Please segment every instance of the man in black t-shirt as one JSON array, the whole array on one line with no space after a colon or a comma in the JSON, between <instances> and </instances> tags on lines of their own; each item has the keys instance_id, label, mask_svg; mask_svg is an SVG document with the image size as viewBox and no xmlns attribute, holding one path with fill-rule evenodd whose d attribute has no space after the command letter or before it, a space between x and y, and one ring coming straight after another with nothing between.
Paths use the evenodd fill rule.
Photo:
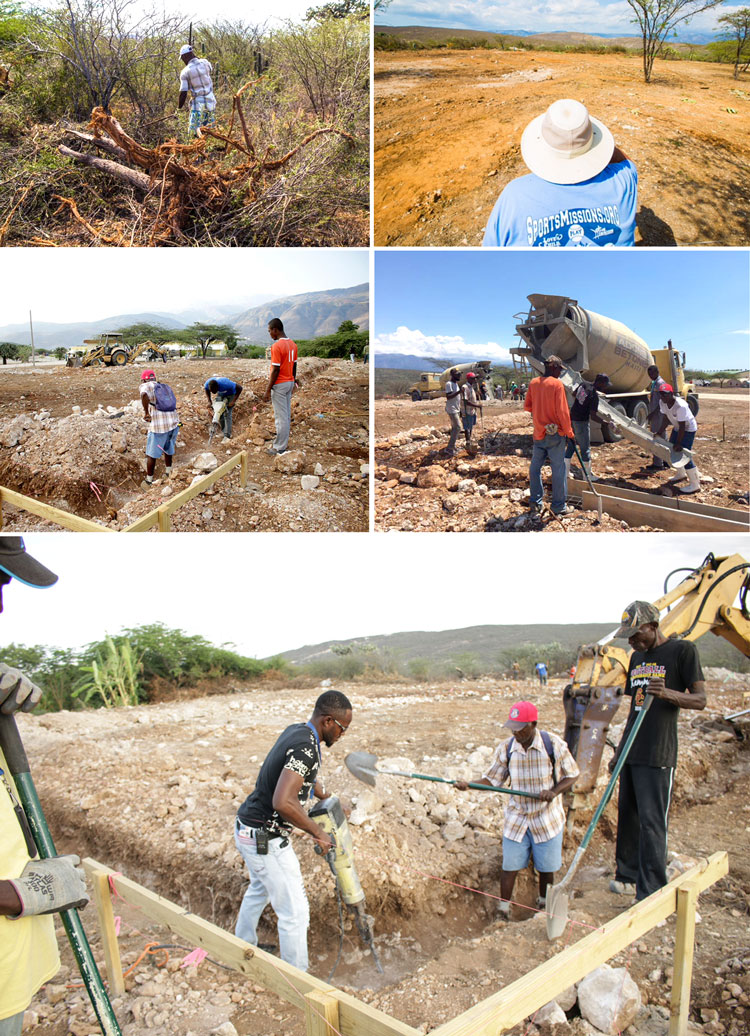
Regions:
<instances>
[{"instance_id":1,"label":"man in black t-shirt","mask_svg":"<svg viewBox=\"0 0 750 1036\"><path fill-rule=\"evenodd\" d=\"M624 693L632 698L630 710L620 743L610 764L610 773L648 693L653 699L620 774L615 878L610 884L611 891L621 894L634 892L636 900L641 900L666 884L667 832L668 816L678 749L677 726L680 709L703 710L706 704L705 684L697 649L690 641L665 638L659 627L659 610L650 603L635 600L625 611L615 638L628 639L632 650Z\"/></svg>"},{"instance_id":2,"label":"man in black t-shirt","mask_svg":"<svg viewBox=\"0 0 750 1036\"><path fill-rule=\"evenodd\" d=\"M240 807L235 822L235 843L248 868L251 881L241 903L234 934L257 946L257 923L269 901L277 916L281 959L304 971L308 968L307 937L309 908L298 860L288 838L294 826L308 833L324 853L333 847L331 840L302 808L314 796L321 800L327 796L318 776L321 760L321 741L329 748L346 732L352 720L352 708L349 698L333 689L319 696L308 723L297 723L287 727L279 737L261 766L255 788Z\"/></svg>"},{"instance_id":3,"label":"man in black t-shirt","mask_svg":"<svg viewBox=\"0 0 750 1036\"><path fill-rule=\"evenodd\" d=\"M608 374L597 374L593 383L583 381L575 390L570 412L575 441L578 445L585 473L592 482L598 479L592 474L590 463L590 419L602 425L610 424L609 419L601 417L598 413L599 391L606 392L609 382ZM568 440L565 455L566 478L570 478L570 468L575 449L573 440Z\"/></svg>"}]
</instances>

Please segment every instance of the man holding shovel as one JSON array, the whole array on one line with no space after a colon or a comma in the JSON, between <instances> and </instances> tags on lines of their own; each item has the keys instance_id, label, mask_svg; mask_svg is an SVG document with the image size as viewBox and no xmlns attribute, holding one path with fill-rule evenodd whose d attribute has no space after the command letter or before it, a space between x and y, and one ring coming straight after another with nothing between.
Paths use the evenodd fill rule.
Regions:
<instances>
[{"instance_id":1,"label":"man holding shovel","mask_svg":"<svg viewBox=\"0 0 750 1036\"><path fill-rule=\"evenodd\" d=\"M614 637L628 640L632 650L624 693L631 697L630 711L619 745L609 765L611 773L648 694L654 700L632 744L620 774L615 878L610 882L610 890L617 894L634 894L637 902L667 884L666 866L668 816L678 749L677 726L680 709L703 710L706 704L705 683L697 650L693 642L666 638L659 628L659 610L649 602L635 601L626 608Z\"/></svg>"},{"instance_id":2,"label":"man holding shovel","mask_svg":"<svg viewBox=\"0 0 750 1036\"><path fill-rule=\"evenodd\" d=\"M17 790L4 755L0 749L0 1036L20 1036L24 1012L40 987L55 975L60 966L53 913L85 905L88 900L78 857L70 855L39 860L26 816L18 801ZM58 578L26 552L22 537L4 536L0 538L0 613L3 587L15 578L31 587L50 587ZM0 663L0 715L11 716L17 712L29 712L40 700L43 691L17 670Z\"/></svg>"},{"instance_id":3,"label":"man holding shovel","mask_svg":"<svg viewBox=\"0 0 750 1036\"><path fill-rule=\"evenodd\" d=\"M257 926L264 909L269 902L277 915L281 959L305 972L308 966L307 933L309 922L309 908L298 859L290 843L291 829L296 828L310 835L319 849L326 854L333 846L329 836L311 819L303 807L314 796L324 800L326 793L318 777L321 760L321 741L329 748L344 735L352 720L352 706L347 697L331 689L317 699L311 718L305 723L296 723L286 728L273 746L261 767L254 789L239 809L235 823L235 843L247 866L251 881L241 903L234 934L257 946Z\"/></svg>"},{"instance_id":4,"label":"man holding shovel","mask_svg":"<svg viewBox=\"0 0 750 1036\"><path fill-rule=\"evenodd\" d=\"M505 809L502 850L501 900L497 908L498 915L509 921L512 895L518 871L525 868L531 858L539 875L538 908L544 908L546 892L562 862L562 840L566 814L560 796L572 786L580 772L564 740L556 735L537 729L538 711L534 703L523 701L512 705L505 727L512 731L512 736L497 747L487 773L475 783L497 788L509 780L512 789L529 793L537 798L511 796ZM467 782L455 781L455 788L465 791L469 786Z\"/></svg>"}]
</instances>

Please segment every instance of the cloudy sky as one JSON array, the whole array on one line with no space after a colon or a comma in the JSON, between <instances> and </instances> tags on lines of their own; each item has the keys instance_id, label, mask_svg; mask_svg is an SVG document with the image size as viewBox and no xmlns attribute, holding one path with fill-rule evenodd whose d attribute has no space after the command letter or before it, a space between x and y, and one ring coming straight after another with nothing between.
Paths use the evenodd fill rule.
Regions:
<instances>
[{"instance_id":1,"label":"cloudy sky","mask_svg":"<svg viewBox=\"0 0 750 1036\"><path fill-rule=\"evenodd\" d=\"M613 537L590 534L472 538L472 533L461 537L460 551L472 547L480 564L466 608L446 609L445 564L457 551L455 534L410 535L242 534L119 535L38 533L24 537L29 551L60 576L56 586L40 591L14 581L3 590L2 642L77 647L123 629L159 621L218 643L231 642L245 655L260 657L324 641L415 630L439 630L477 624L611 622L614 628L625 605L634 599L656 600L663 592L664 577L678 567L699 565L709 552L740 553L749 560L747 537L704 535L641 534L617 537L617 576L596 580L596 593L571 593L573 572L584 558L587 572L613 572ZM144 584L144 574L169 588L168 594L151 592ZM403 577L409 571L421 572L417 581ZM563 540L575 548L563 554Z\"/></svg>"},{"instance_id":2,"label":"cloudy sky","mask_svg":"<svg viewBox=\"0 0 750 1036\"><path fill-rule=\"evenodd\" d=\"M395 0L376 19L376 24L451 27L490 31L525 30L529 32L568 31L629 35L637 34L637 27L632 24L633 12L625 0L503 0ZM743 5L723 5L717 10L697 15L690 23L690 29L713 32L719 16L739 9Z\"/></svg>"},{"instance_id":3,"label":"cloudy sky","mask_svg":"<svg viewBox=\"0 0 750 1036\"><path fill-rule=\"evenodd\" d=\"M375 352L431 357L508 359L508 350L517 343L514 314L528 312L528 293L561 294L576 299L581 306L623 322L654 348L664 348L669 338L676 348L687 353L688 366L701 369L747 369L750 364L750 256L747 251L725 249L647 250L567 250L561 255L543 251L437 250L416 249L407 251L381 250L375 255Z\"/></svg>"},{"instance_id":4,"label":"cloudy sky","mask_svg":"<svg viewBox=\"0 0 750 1036\"><path fill-rule=\"evenodd\" d=\"M307 249L195 249L178 251L170 249L0 249L0 282L4 286L0 303L0 325L27 323L30 309L35 321L71 322L99 320L115 314L146 312L172 312L214 304L255 305L254 296L273 298L335 288L349 287L369 281L369 256L367 250Z\"/></svg>"}]
</instances>

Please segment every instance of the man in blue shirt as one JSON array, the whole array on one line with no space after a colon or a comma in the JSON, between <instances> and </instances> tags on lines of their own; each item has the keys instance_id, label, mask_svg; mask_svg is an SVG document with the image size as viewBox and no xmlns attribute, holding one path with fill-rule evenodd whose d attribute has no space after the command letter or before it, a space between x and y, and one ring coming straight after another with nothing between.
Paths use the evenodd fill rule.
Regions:
<instances>
[{"instance_id":1,"label":"man in blue shirt","mask_svg":"<svg viewBox=\"0 0 750 1036\"><path fill-rule=\"evenodd\" d=\"M204 388L212 414L212 422L219 425L224 435L227 439L231 438L233 408L242 390L242 386L227 378L221 377L215 377L205 381Z\"/></svg>"},{"instance_id":2,"label":"man in blue shirt","mask_svg":"<svg viewBox=\"0 0 750 1036\"><path fill-rule=\"evenodd\" d=\"M532 173L509 182L493 208L485 230L483 246L520 247L608 247L633 245L637 204L637 173L634 165L615 144L611 132L599 121L590 117L583 103L566 99L554 102L546 112L532 121L525 129L521 143L522 158Z\"/></svg>"}]
</instances>

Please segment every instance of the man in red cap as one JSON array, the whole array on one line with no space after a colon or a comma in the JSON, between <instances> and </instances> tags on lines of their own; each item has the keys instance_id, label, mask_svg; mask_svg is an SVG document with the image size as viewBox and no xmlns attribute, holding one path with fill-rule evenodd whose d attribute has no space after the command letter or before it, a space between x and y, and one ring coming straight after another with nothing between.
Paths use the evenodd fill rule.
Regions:
<instances>
[{"instance_id":1,"label":"man in red cap","mask_svg":"<svg viewBox=\"0 0 750 1036\"><path fill-rule=\"evenodd\" d=\"M175 397L171 388L165 383L159 383L153 370L147 369L141 375L140 396L144 412L144 418L150 425L147 438L146 451L146 478L141 484L142 488L149 488L153 485L156 460L163 456L166 469L166 477L170 479L172 471L172 463L179 427L179 420Z\"/></svg>"},{"instance_id":2,"label":"man in red cap","mask_svg":"<svg viewBox=\"0 0 750 1036\"><path fill-rule=\"evenodd\" d=\"M538 711L533 702L521 701L512 706L505 727L512 731L512 736L497 747L487 773L477 782L490 787L500 787L508 781L512 789L533 793L537 798L510 796L505 807L502 850L501 899L498 905L498 914L506 920L510 918L510 905L517 873L526 867L531 857L539 876L538 908L544 909L546 892L562 862L562 838L566 815L560 796L572 786L580 772L564 740L557 735L537 729ZM466 791L468 784L463 781L455 781L455 788Z\"/></svg>"},{"instance_id":3,"label":"man in red cap","mask_svg":"<svg viewBox=\"0 0 750 1036\"><path fill-rule=\"evenodd\" d=\"M482 409L482 405L479 401L476 390L476 375L470 371L466 375L466 380L461 389L461 410L462 422L465 434L467 452L470 448L472 435L477 418L477 411Z\"/></svg>"},{"instance_id":4,"label":"man in red cap","mask_svg":"<svg viewBox=\"0 0 750 1036\"><path fill-rule=\"evenodd\" d=\"M82 907L88 900L78 857L71 855L39 860L27 818L19 802L12 775L0 749L0 1032L5 1036L20 1036L25 1010L40 987L55 975L60 966L53 914L73 906ZM0 613L2 609L2 591L14 578L28 586L42 588L51 587L58 577L27 553L21 536L0 536ZM31 711L41 698L42 690L18 670L0 663L0 715Z\"/></svg>"}]
</instances>

